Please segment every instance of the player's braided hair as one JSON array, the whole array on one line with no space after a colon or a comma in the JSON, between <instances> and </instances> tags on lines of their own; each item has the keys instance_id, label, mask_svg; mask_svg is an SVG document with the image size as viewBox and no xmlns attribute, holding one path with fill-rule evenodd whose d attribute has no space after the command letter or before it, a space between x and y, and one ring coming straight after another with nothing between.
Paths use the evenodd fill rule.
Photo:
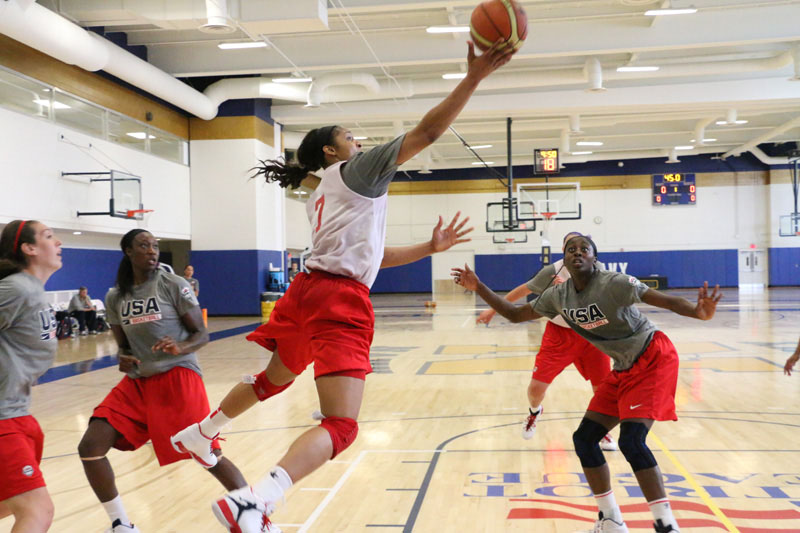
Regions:
<instances>
[{"instance_id":1,"label":"player's braided hair","mask_svg":"<svg viewBox=\"0 0 800 533\"><path fill-rule=\"evenodd\" d=\"M121 295L131 294L134 283L134 276L132 263L126 252L127 249L132 247L134 238L139 234L148 231L140 228L128 231L122 238L120 242L120 246L123 252L123 257L119 265L117 274L116 283Z\"/></svg>"},{"instance_id":2,"label":"player's braided hair","mask_svg":"<svg viewBox=\"0 0 800 533\"><path fill-rule=\"evenodd\" d=\"M28 262L27 258L22 250L22 244L26 243L31 244L35 244L36 234L34 227L38 222L34 220L22 221L24 220L15 220L7 224L0 235L0 279L21 271L27 266Z\"/></svg>"},{"instance_id":3,"label":"player's braided hair","mask_svg":"<svg viewBox=\"0 0 800 533\"><path fill-rule=\"evenodd\" d=\"M306 134L297 151L296 161L286 161L278 159L268 160L260 160L260 164L252 168L255 172L251 178L263 175L267 182L276 182L283 188L290 187L294 189L299 187L308 174L325 166L323 147L333 143L333 138L340 126L333 125L314 129Z\"/></svg>"}]
</instances>

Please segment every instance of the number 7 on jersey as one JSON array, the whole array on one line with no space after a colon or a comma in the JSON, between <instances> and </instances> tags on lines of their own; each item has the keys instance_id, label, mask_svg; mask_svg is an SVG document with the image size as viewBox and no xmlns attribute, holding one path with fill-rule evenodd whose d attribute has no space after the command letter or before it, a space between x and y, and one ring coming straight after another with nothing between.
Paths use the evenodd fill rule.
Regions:
<instances>
[{"instance_id":1,"label":"number 7 on jersey","mask_svg":"<svg viewBox=\"0 0 800 533\"><path fill-rule=\"evenodd\" d=\"M315 233L320 229L321 225L321 219L323 211L325 200L324 194L315 202L315 210L317 213L317 218L318 222L314 230Z\"/></svg>"}]
</instances>

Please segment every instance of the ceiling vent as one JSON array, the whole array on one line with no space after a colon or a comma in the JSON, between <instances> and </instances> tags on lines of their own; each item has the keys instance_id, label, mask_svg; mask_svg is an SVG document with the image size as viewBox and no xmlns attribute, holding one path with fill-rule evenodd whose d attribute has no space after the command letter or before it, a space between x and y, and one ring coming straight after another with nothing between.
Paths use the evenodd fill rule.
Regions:
<instances>
[{"instance_id":1,"label":"ceiling vent","mask_svg":"<svg viewBox=\"0 0 800 533\"><path fill-rule=\"evenodd\" d=\"M201 32L212 34L228 34L236 31L236 27L230 23L226 0L206 0L207 23L198 28Z\"/></svg>"}]
</instances>

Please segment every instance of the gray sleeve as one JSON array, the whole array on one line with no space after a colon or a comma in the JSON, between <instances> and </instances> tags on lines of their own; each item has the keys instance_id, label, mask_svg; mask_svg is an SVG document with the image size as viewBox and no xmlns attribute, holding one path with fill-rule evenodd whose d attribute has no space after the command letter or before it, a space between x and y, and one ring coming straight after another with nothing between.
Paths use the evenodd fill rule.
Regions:
<instances>
[{"instance_id":1,"label":"gray sleeve","mask_svg":"<svg viewBox=\"0 0 800 533\"><path fill-rule=\"evenodd\" d=\"M642 301L641 296L650 288L632 275L617 274L612 280L610 287L612 296L617 303L622 306L629 306Z\"/></svg>"},{"instance_id":2,"label":"gray sleeve","mask_svg":"<svg viewBox=\"0 0 800 533\"><path fill-rule=\"evenodd\" d=\"M15 287L13 283L9 282L0 282L0 330L4 330L10 328L14 323L24 304L24 300L18 287Z\"/></svg>"},{"instance_id":3,"label":"gray sleeve","mask_svg":"<svg viewBox=\"0 0 800 533\"><path fill-rule=\"evenodd\" d=\"M376 147L367 152L358 154L344 164L342 168L342 175L344 183L353 191L363 196L371 198L377 198L385 194L397 170L396 160L405 137L405 133L390 142Z\"/></svg>"},{"instance_id":4,"label":"gray sleeve","mask_svg":"<svg viewBox=\"0 0 800 533\"><path fill-rule=\"evenodd\" d=\"M78 294L75 294L70 300L68 307L68 312L82 310L84 306Z\"/></svg>"},{"instance_id":5,"label":"gray sleeve","mask_svg":"<svg viewBox=\"0 0 800 533\"><path fill-rule=\"evenodd\" d=\"M185 279L178 276L166 276L169 287L169 294L178 316L182 316L187 313L193 308L200 306L191 286Z\"/></svg>"},{"instance_id":6,"label":"gray sleeve","mask_svg":"<svg viewBox=\"0 0 800 533\"><path fill-rule=\"evenodd\" d=\"M553 318L559 314L556 303L555 292L554 287L550 287L542 294L537 298L528 303L535 312L548 318Z\"/></svg>"},{"instance_id":7,"label":"gray sleeve","mask_svg":"<svg viewBox=\"0 0 800 533\"><path fill-rule=\"evenodd\" d=\"M527 288L533 292L534 294L541 295L549 285L552 285L551 282L556 273L555 269L553 265L548 265L540 270L533 278L526 283Z\"/></svg>"},{"instance_id":8,"label":"gray sleeve","mask_svg":"<svg viewBox=\"0 0 800 533\"><path fill-rule=\"evenodd\" d=\"M121 325L118 306L117 303L119 298L118 289L113 288L108 291L105 298L106 318L110 325Z\"/></svg>"}]
</instances>

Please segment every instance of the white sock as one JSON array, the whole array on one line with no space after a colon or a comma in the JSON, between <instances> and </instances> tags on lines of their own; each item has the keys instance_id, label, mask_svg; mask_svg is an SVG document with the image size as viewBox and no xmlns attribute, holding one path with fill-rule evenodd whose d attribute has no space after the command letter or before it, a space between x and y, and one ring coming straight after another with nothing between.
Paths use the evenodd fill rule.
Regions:
<instances>
[{"instance_id":1,"label":"white sock","mask_svg":"<svg viewBox=\"0 0 800 533\"><path fill-rule=\"evenodd\" d=\"M264 478L253 487L257 494L268 503L273 503L282 500L285 492L294 484L286 471L281 467L276 465L269 473L269 475Z\"/></svg>"},{"instance_id":2,"label":"white sock","mask_svg":"<svg viewBox=\"0 0 800 533\"><path fill-rule=\"evenodd\" d=\"M218 408L207 416L207 417L200 422L200 430L202 434L210 438L212 438L219 434L224 427L233 420L229 418Z\"/></svg>"},{"instance_id":3,"label":"white sock","mask_svg":"<svg viewBox=\"0 0 800 533\"><path fill-rule=\"evenodd\" d=\"M612 490L610 490L603 494L595 495L596 502L598 506L598 510L602 513L604 518L609 518L619 523L623 523L621 512L619 507L617 504Z\"/></svg>"},{"instance_id":4,"label":"white sock","mask_svg":"<svg viewBox=\"0 0 800 533\"><path fill-rule=\"evenodd\" d=\"M661 520L663 526L671 525L676 532L678 532L678 525L673 515L669 501L667 498L662 498L648 503L649 506L655 521Z\"/></svg>"},{"instance_id":5,"label":"white sock","mask_svg":"<svg viewBox=\"0 0 800 533\"><path fill-rule=\"evenodd\" d=\"M120 495L107 502L101 502L112 523L118 519L125 525L130 526L131 523L127 515Z\"/></svg>"},{"instance_id":6,"label":"white sock","mask_svg":"<svg viewBox=\"0 0 800 533\"><path fill-rule=\"evenodd\" d=\"M536 415L540 413L541 411L541 405L534 407L529 407L529 411L531 415Z\"/></svg>"}]
</instances>

